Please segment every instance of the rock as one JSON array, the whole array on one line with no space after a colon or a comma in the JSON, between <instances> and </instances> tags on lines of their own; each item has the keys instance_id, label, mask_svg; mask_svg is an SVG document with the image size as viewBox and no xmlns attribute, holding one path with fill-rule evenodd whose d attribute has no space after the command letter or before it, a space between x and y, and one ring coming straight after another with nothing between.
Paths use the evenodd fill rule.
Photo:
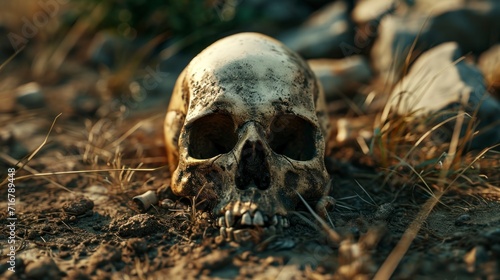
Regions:
<instances>
[{"instance_id":1,"label":"rock","mask_svg":"<svg viewBox=\"0 0 500 280\"><path fill-rule=\"evenodd\" d=\"M383 0L379 1L369 0L364 0L355 6L352 14L353 20L356 25L355 29L356 33L354 37L354 44L352 46L344 44L344 52L348 54L353 54L368 53L378 35L378 28L381 20L386 16L394 13L396 9L397 5L400 1L396 2L395 0Z\"/></svg>"},{"instance_id":2,"label":"rock","mask_svg":"<svg viewBox=\"0 0 500 280\"><path fill-rule=\"evenodd\" d=\"M471 223L471 216L468 214L462 214L464 215L460 215L455 221L455 226L463 226Z\"/></svg>"},{"instance_id":3,"label":"rock","mask_svg":"<svg viewBox=\"0 0 500 280\"><path fill-rule=\"evenodd\" d=\"M94 205L93 201L85 197L79 197L75 199L67 202L62 207L65 212L71 215L78 216L82 215L93 209Z\"/></svg>"},{"instance_id":4,"label":"rock","mask_svg":"<svg viewBox=\"0 0 500 280\"><path fill-rule=\"evenodd\" d=\"M34 109L41 108L45 106L44 96L41 88L39 84L35 82L32 82L21 86L16 89L16 93L17 103L21 105L27 109Z\"/></svg>"},{"instance_id":5,"label":"rock","mask_svg":"<svg viewBox=\"0 0 500 280\"><path fill-rule=\"evenodd\" d=\"M500 44L497 44L486 51L480 56L479 60L478 65L484 76L489 89L495 90L498 98L500 98Z\"/></svg>"},{"instance_id":6,"label":"rock","mask_svg":"<svg viewBox=\"0 0 500 280\"><path fill-rule=\"evenodd\" d=\"M369 83L372 78L372 73L368 61L362 56L353 56L342 59L320 59L308 60L309 65L322 84L327 100L338 99L356 93L360 87Z\"/></svg>"},{"instance_id":7,"label":"rock","mask_svg":"<svg viewBox=\"0 0 500 280\"><path fill-rule=\"evenodd\" d=\"M61 279L61 272L56 264L53 259L48 257L45 257L37 261L31 263L27 265L26 270L26 277L29 279L52 280Z\"/></svg>"},{"instance_id":8,"label":"rock","mask_svg":"<svg viewBox=\"0 0 500 280\"><path fill-rule=\"evenodd\" d=\"M284 33L277 38L290 48L307 58L313 58L330 57L337 58L344 57L343 46L346 44L353 44L353 27L350 19L348 6L345 1L337 1L326 6L313 14L302 26Z\"/></svg>"},{"instance_id":9,"label":"rock","mask_svg":"<svg viewBox=\"0 0 500 280\"><path fill-rule=\"evenodd\" d=\"M376 72L380 73L383 80L393 84L402 76L403 69L413 43L416 39L415 50L411 56L411 61L421 53L426 50L441 43L454 41L458 44L464 53L472 52L479 53L489 48L491 44L500 41L500 20L500 2L494 0L476 1L470 1L464 2L456 0L447 2L451 5L444 5L440 2L437 6L428 1L423 4L412 6L407 4L400 7L395 15L387 16L383 18L378 29L378 36L371 51L372 64Z\"/></svg>"},{"instance_id":10,"label":"rock","mask_svg":"<svg viewBox=\"0 0 500 280\"><path fill-rule=\"evenodd\" d=\"M394 10L396 4L396 0L360 0L356 5L353 10L352 14L352 18L355 23L359 26L367 23L371 21L376 21L383 17L387 12Z\"/></svg>"},{"instance_id":11,"label":"rock","mask_svg":"<svg viewBox=\"0 0 500 280\"><path fill-rule=\"evenodd\" d=\"M465 111L472 116L476 116L479 123L475 130L481 131L471 142L470 149L481 149L496 144L500 142L500 104L487 92L482 74L475 66L468 63L464 60L456 62L462 55L457 43L449 42L438 46L424 53L414 64L405 78L395 86L390 98L390 106L401 115L413 113L417 116L422 116L441 111L439 122L455 116L458 112L457 107L464 106ZM441 134L445 141L449 140L454 126L453 122L448 122ZM470 117L466 117L463 128L466 127ZM445 129L451 130L448 134Z\"/></svg>"}]
</instances>

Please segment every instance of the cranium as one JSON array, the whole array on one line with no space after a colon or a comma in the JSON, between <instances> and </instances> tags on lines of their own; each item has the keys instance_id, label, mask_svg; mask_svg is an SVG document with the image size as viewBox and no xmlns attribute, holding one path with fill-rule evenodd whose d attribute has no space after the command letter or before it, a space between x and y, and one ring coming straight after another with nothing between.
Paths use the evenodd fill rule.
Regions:
<instances>
[{"instance_id":1,"label":"cranium","mask_svg":"<svg viewBox=\"0 0 500 280\"><path fill-rule=\"evenodd\" d=\"M270 235L280 231L290 225L286 217L288 212L295 209L300 199L298 194L310 201L317 201L326 194L329 177L324 164L325 140L328 136L329 127L322 90L313 73L303 59L276 40L258 33L241 33L219 40L204 50L190 62L178 78L172 95L165 122L165 134L168 158L172 176L172 191L178 196L193 197L210 202L222 235L238 241L247 228L261 228Z\"/></svg>"}]
</instances>

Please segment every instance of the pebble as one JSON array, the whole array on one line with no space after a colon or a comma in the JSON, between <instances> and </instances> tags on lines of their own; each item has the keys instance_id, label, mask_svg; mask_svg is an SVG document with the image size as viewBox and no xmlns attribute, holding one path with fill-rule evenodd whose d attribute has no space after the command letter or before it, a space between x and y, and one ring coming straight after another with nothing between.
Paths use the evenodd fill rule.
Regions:
<instances>
[{"instance_id":1,"label":"pebble","mask_svg":"<svg viewBox=\"0 0 500 280\"><path fill-rule=\"evenodd\" d=\"M45 107L45 102L43 92L40 85L36 82L32 82L21 86L16 89L16 95L17 103L21 105L27 109L36 109Z\"/></svg>"},{"instance_id":2,"label":"pebble","mask_svg":"<svg viewBox=\"0 0 500 280\"><path fill-rule=\"evenodd\" d=\"M471 220L471 216L468 214L464 214L460 216L455 220L455 225L458 226L468 225Z\"/></svg>"},{"instance_id":3,"label":"pebble","mask_svg":"<svg viewBox=\"0 0 500 280\"><path fill-rule=\"evenodd\" d=\"M339 99L351 96L357 93L360 88L367 85L373 78L368 60L362 56L352 56L342 59L314 59L308 60L308 63L315 74L322 84L326 99L329 100Z\"/></svg>"},{"instance_id":4,"label":"pebble","mask_svg":"<svg viewBox=\"0 0 500 280\"><path fill-rule=\"evenodd\" d=\"M381 18L385 14L394 9L396 5L396 0L365 0L363 1L359 1L354 8L352 13L352 17L354 21L358 26L367 23L371 21L375 21Z\"/></svg>"},{"instance_id":5,"label":"pebble","mask_svg":"<svg viewBox=\"0 0 500 280\"><path fill-rule=\"evenodd\" d=\"M320 58L324 57L339 58L346 56L344 49L345 45L353 45L354 36L352 23L350 19L347 2L343 1L335 1L312 14L312 16L299 27L281 34L277 39L293 50L297 52L306 58Z\"/></svg>"}]
</instances>

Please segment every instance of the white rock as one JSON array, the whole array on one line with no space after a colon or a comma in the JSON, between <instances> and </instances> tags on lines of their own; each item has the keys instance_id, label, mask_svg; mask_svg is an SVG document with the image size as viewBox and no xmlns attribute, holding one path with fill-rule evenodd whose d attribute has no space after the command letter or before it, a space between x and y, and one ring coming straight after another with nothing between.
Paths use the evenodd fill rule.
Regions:
<instances>
[{"instance_id":1,"label":"white rock","mask_svg":"<svg viewBox=\"0 0 500 280\"><path fill-rule=\"evenodd\" d=\"M29 83L21 86L16 89L16 96L18 104L19 104L28 109L35 109L44 107L45 105L44 95L40 85L34 81Z\"/></svg>"},{"instance_id":2,"label":"white rock","mask_svg":"<svg viewBox=\"0 0 500 280\"><path fill-rule=\"evenodd\" d=\"M336 99L356 93L360 87L369 83L372 78L372 74L369 63L365 57L361 56L352 56L342 59L316 59L308 60L308 63L318 79L319 79L323 87L327 99Z\"/></svg>"},{"instance_id":3,"label":"white rock","mask_svg":"<svg viewBox=\"0 0 500 280\"><path fill-rule=\"evenodd\" d=\"M472 115L476 114L479 121L478 129L480 133L472 142L471 148L480 149L500 142L500 104L487 92L482 74L476 67L463 60L456 62L462 55L457 43L449 42L440 45L424 53L414 64L407 75L395 86L389 101L393 109L401 115L405 115L412 112L420 116L440 111L444 115L440 121L456 115L458 112L457 107L465 104L465 111ZM452 122L447 126L453 128Z\"/></svg>"},{"instance_id":4,"label":"white rock","mask_svg":"<svg viewBox=\"0 0 500 280\"><path fill-rule=\"evenodd\" d=\"M396 6L396 0L360 0L356 5L352 13L352 17L354 22L355 22L359 25L364 24L370 21L376 20L384 14L391 9Z\"/></svg>"},{"instance_id":5,"label":"white rock","mask_svg":"<svg viewBox=\"0 0 500 280\"><path fill-rule=\"evenodd\" d=\"M399 11L394 15L383 18L378 29L378 36L371 51L372 63L375 71L381 74L381 78L392 84L397 81L403 74L403 68L413 42L416 40L415 51L412 55L412 59L422 52L432 47L445 42L457 42L464 53L473 52L479 53L489 48L492 43L500 42L500 19L500 1L489 0L465 2L456 0L447 0L448 6L441 3L433 5L428 1L416 1L416 5L406 7L407 11Z\"/></svg>"},{"instance_id":6,"label":"white rock","mask_svg":"<svg viewBox=\"0 0 500 280\"><path fill-rule=\"evenodd\" d=\"M487 82L489 89L490 87L500 93L500 44L497 44L482 54L479 59L478 65L484 76Z\"/></svg>"},{"instance_id":7,"label":"white rock","mask_svg":"<svg viewBox=\"0 0 500 280\"><path fill-rule=\"evenodd\" d=\"M354 30L349 16L348 5L343 1L337 1L326 6L312 15L303 25L296 29L286 32L277 38L287 46L298 53L307 58L332 57L340 58L345 56L342 51L342 44L348 43L352 45Z\"/></svg>"}]
</instances>

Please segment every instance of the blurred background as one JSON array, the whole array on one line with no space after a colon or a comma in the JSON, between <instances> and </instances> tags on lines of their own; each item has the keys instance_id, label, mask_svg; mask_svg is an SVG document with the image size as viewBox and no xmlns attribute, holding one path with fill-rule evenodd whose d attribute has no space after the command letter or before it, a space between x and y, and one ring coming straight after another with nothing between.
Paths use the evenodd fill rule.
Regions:
<instances>
[{"instance_id":1,"label":"blurred background","mask_svg":"<svg viewBox=\"0 0 500 280\"><path fill-rule=\"evenodd\" d=\"M147 109L160 104L165 108L174 83L178 75L194 55L216 40L234 33L246 31L260 32L283 39L309 57L328 54L335 58L343 55L338 50L327 46L318 46L319 50L305 49L299 39L296 28L309 18L312 13L328 5L330 1L320 0L301 1L295 0L266 1L262 0L107 0L1 0L0 5L0 54L0 112L11 112L20 106L29 109L46 108L50 111L89 117L107 115L101 104L117 103L131 110ZM347 10L352 8L349 3L344 2L319 21L340 21ZM340 24L335 31L343 33L353 31Z\"/></svg>"},{"instance_id":2,"label":"blurred background","mask_svg":"<svg viewBox=\"0 0 500 280\"><path fill-rule=\"evenodd\" d=\"M429 112L443 112L449 109L464 92L470 93L471 116L476 107L482 127L493 127L474 148L486 147L500 142L498 129L500 78L500 2L496 0L444 0L437 2L429 0L207 0L1 0L0 8L0 122L12 121L12 115L44 115L48 121L61 112L61 118L97 120L118 113L122 115L164 113L175 82L179 74L194 56L207 46L221 38L239 32L260 32L276 38L305 58L323 85L334 132L332 141L339 144L351 139L357 142L366 154L370 148L366 145L375 130L388 131L382 127L394 114L387 113L397 106L400 114L425 115ZM402 112L398 106L387 102L391 95L398 95L402 92L414 92L419 100ZM407 76L413 64L422 54L433 52L438 59L428 59L435 63L421 62L428 67ZM402 90L402 79L405 75L413 87ZM455 46L442 49L437 47L453 41ZM445 77L434 78L444 72ZM430 85L424 89L422 81Z\"/></svg>"}]
</instances>

